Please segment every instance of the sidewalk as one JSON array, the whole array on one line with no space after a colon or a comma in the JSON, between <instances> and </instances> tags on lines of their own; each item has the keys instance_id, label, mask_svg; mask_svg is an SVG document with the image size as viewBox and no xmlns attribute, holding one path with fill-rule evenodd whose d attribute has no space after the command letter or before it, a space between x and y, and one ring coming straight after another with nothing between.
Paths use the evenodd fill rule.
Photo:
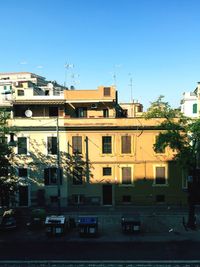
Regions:
<instances>
[{"instance_id":1,"label":"sidewalk","mask_svg":"<svg viewBox=\"0 0 200 267\"><path fill-rule=\"evenodd\" d=\"M66 216L67 220L70 217L74 218L77 223L78 221L78 217L82 215L90 215L98 217L98 236L91 238L80 238L78 229L77 227L68 232L63 236L50 238L46 236L45 229L32 231L25 227L23 227L14 231L0 233L0 242L33 242L44 241L52 242L56 241L77 242L172 242L187 241L200 242L200 228L199 211L197 211L197 230L195 231L190 230L186 231L183 225L183 217L187 218L187 209L182 208L170 207L119 207L115 208L111 207L98 207L100 208L92 207L73 207L62 212L62 214ZM131 214L139 211L141 220L141 231L138 233L126 234L122 233L121 224L121 216L125 213ZM51 211L51 214L56 214L56 212Z\"/></svg>"}]
</instances>

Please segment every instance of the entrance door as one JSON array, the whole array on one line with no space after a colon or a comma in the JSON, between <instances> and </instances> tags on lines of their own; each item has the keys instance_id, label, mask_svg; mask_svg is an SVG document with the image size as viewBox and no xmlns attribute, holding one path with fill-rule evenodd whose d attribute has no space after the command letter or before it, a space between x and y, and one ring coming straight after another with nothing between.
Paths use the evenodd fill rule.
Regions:
<instances>
[{"instance_id":1,"label":"entrance door","mask_svg":"<svg viewBox=\"0 0 200 267\"><path fill-rule=\"evenodd\" d=\"M19 186L19 206L28 206L28 186Z\"/></svg>"},{"instance_id":2,"label":"entrance door","mask_svg":"<svg viewBox=\"0 0 200 267\"><path fill-rule=\"evenodd\" d=\"M102 189L103 191L103 205L112 205L112 185L103 185Z\"/></svg>"}]
</instances>

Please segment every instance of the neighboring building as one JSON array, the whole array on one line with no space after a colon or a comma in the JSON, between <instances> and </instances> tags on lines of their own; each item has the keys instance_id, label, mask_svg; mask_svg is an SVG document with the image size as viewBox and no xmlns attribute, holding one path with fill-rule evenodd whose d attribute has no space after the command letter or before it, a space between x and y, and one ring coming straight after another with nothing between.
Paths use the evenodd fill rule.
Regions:
<instances>
[{"instance_id":1,"label":"neighboring building","mask_svg":"<svg viewBox=\"0 0 200 267\"><path fill-rule=\"evenodd\" d=\"M25 73L29 76L25 82L29 85L18 88L11 81L12 91L10 105L12 112L12 117L9 124L18 128L14 137L17 145L14 149L15 154L14 164L19 180L19 192L18 196L19 206L42 205L56 206L59 186L61 190L60 196L61 206L74 205L121 205L186 204L186 196L182 189L185 185L185 180L182 181L182 175L176 164L172 161L173 153L168 147L165 151L154 152L153 145L159 132L158 126L161 119L145 120L142 116L142 104L136 103L118 104L117 92L114 86L107 87L101 86L94 90L69 90L57 84L48 82L40 77L40 86L36 81L29 83L30 80L38 75ZM58 174L61 177L58 184Z\"/></svg>"},{"instance_id":2,"label":"neighboring building","mask_svg":"<svg viewBox=\"0 0 200 267\"><path fill-rule=\"evenodd\" d=\"M200 81L199 83L198 81L197 86L194 91L195 95L196 93L197 101L197 109L198 119L200 115Z\"/></svg>"},{"instance_id":3,"label":"neighboring building","mask_svg":"<svg viewBox=\"0 0 200 267\"><path fill-rule=\"evenodd\" d=\"M143 113L143 105L137 102L133 102L131 103L120 103L121 108L123 109L124 113L126 116L127 117L141 117Z\"/></svg>"},{"instance_id":4,"label":"neighboring building","mask_svg":"<svg viewBox=\"0 0 200 267\"><path fill-rule=\"evenodd\" d=\"M197 96L195 92L185 92L184 94L183 92L183 97L181 101L181 111L184 115L188 117L195 118L199 117L198 106L198 101Z\"/></svg>"}]
</instances>

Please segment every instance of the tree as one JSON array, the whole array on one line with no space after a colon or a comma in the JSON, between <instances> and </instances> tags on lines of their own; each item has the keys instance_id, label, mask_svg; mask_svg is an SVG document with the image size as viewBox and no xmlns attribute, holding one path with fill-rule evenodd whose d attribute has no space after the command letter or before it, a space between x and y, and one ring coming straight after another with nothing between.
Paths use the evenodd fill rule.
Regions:
<instances>
[{"instance_id":1,"label":"tree","mask_svg":"<svg viewBox=\"0 0 200 267\"><path fill-rule=\"evenodd\" d=\"M163 101L164 96L160 96L155 102L152 102L150 107L145 115L146 119L157 118L161 118L162 121L158 127L160 130L159 134L154 145L154 151L158 150L163 149L168 146L175 152L174 156L174 160L178 162L178 163L185 173L187 173L190 178L188 181L188 201L189 209L187 227L194 229L195 227L195 204L200 203L199 190L200 186L199 177L200 172L199 159L200 137L200 119L193 119L185 117L180 111L181 110L172 109L168 102Z\"/></svg>"},{"instance_id":2,"label":"tree","mask_svg":"<svg viewBox=\"0 0 200 267\"><path fill-rule=\"evenodd\" d=\"M15 176L14 176L11 164L12 150L8 142L7 135L13 130L12 128L8 126L9 113L5 110L0 110L0 205L3 206L9 207L10 203L14 198L14 194L17 189L17 181Z\"/></svg>"}]
</instances>

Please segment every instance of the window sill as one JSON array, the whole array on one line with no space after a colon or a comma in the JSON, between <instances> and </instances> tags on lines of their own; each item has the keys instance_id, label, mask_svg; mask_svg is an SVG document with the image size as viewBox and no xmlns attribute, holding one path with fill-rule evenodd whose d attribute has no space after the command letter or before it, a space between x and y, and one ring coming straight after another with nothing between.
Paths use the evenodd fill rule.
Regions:
<instances>
[{"instance_id":1,"label":"window sill","mask_svg":"<svg viewBox=\"0 0 200 267\"><path fill-rule=\"evenodd\" d=\"M119 184L120 187L134 187L136 185L132 184Z\"/></svg>"},{"instance_id":2,"label":"window sill","mask_svg":"<svg viewBox=\"0 0 200 267\"><path fill-rule=\"evenodd\" d=\"M168 182L167 184L154 184L151 186L158 187L168 187L169 186Z\"/></svg>"}]
</instances>

